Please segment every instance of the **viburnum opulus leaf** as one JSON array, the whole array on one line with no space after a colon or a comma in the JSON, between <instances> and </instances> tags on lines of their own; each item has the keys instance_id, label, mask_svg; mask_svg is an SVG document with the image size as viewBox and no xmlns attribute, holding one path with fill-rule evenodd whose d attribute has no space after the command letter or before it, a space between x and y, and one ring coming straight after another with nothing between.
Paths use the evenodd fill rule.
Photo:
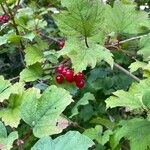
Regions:
<instances>
[{"instance_id":1,"label":"viburnum opulus leaf","mask_svg":"<svg viewBox=\"0 0 150 150\"><path fill-rule=\"evenodd\" d=\"M148 19L148 14L146 12L142 11L137 11L136 9L136 5L134 4L124 4L124 3L119 1L115 1L115 2L112 8L110 5L108 5L106 6L105 11L105 30L108 32L122 33L135 34L140 32L140 27L144 25L145 22L147 25Z\"/></svg>"},{"instance_id":2,"label":"viburnum opulus leaf","mask_svg":"<svg viewBox=\"0 0 150 150\"><path fill-rule=\"evenodd\" d=\"M86 136L81 134L77 131L70 131L65 134L58 137L53 140L49 137L48 136L46 137L41 138L31 149L32 150L37 150L42 149L47 150L52 149L59 150L63 148L63 150L86 150L93 145L94 145L94 143L91 139Z\"/></svg>"},{"instance_id":3,"label":"viburnum opulus leaf","mask_svg":"<svg viewBox=\"0 0 150 150\"><path fill-rule=\"evenodd\" d=\"M0 120L0 149L3 150L10 150L13 146L13 142L18 138L18 134L17 131L12 132L8 135L7 136L7 132L6 128L2 122Z\"/></svg>"},{"instance_id":4,"label":"viburnum opulus leaf","mask_svg":"<svg viewBox=\"0 0 150 150\"><path fill-rule=\"evenodd\" d=\"M93 68L95 67L97 63L102 61L102 60L106 61L112 68L113 64L114 60L113 60L111 52L104 47L98 44L92 43L90 41L88 49L85 45L85 43L73 38L71 38L67 40L65 46L59 53L60 56L68 56L71 60L72 64L72 68L73 68L75 73L77 73L81 71L86 70L87 66L91 66Z\"/></svg>"},{"instance_id":5,"label":"viburnum opulus leaf","mask_svg":"<svg viewBox=\"0 0 150 150\"><path fill-rule=\"evenodd\" d=\"M103 4L98 0L90 0L92 1L86 0L62 0L62 5L68 9L63 11L58 14L53 15L55 21L62 33L63 33L68 36L78 36L89 37L93 36L101 31L101 27L103 24Z\"/></svg>"},{"instance_id":6,"label":"viburnum opulus leaf","mask_svg":"<svg viewBox=\"0 0 150 150\"><path fill-rule=\"evenodd\" d=\"M150 126L150 121L146 120L148 119L133 118L135 119L127 120L123 120L118 124L119 128L118 128L114 131L114 135L112 136L111 141L112 149L115 149L121 139L121 138L125 137L124 138L129 140L131 150L146 150L149 146L150 148L150 134L149 130ZM140 145L139 143L140 140Z\"/></svg>"},{"instance_id":7,"label":"viburnum opulus leaf","mask_svg":"<svg viewBox=\"0 0 150 150\"><path fill-rule=\"evenodd\" d=\"M73 100L69 92L64 89L60 88L55 87L57 86L52 85L46 89L42 95L41 96L40 91L34 88L30 89L26 91L24 97L24 101L22 105L21 116L23 120L33 128L33 132L36 137L41 137L59 133L65 128L63 127L58 125L59 123L62 119L60 115L65 109Z\"/></svg>"}]
</instances>

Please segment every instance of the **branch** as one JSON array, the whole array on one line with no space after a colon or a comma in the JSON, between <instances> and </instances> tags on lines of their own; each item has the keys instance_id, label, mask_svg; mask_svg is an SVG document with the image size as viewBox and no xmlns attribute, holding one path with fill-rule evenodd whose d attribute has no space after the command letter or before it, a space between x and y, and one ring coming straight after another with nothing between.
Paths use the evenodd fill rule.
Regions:
<instances>
[{"instance_id":1,"label":"branch","mask_svg":"<svg viewBox=\"0 0 150 150\"><path fill-rule=\"evenodd\" d=\"M16 8L14 13L14 17L16 15L17 11L19 8L19 7L21 0L18 0L17 5L16 3Z\"/></svg>"},{"instance_id":2,"label":"branch","mask_svg":"<svg viewBox=\"0 0 150 150\"><path fill-rule=\"evenodd\" d=\"M116 63L114 63L114 67L115 67L119 70L126 74L126 75L130 77L134 80L139 83L140 81L140 79L134 75L124 68Z\"/></svg>"},{"instance_id":3,"label":"branch","mask_svg":"<svg viewBox=\"0 0 150 150\"><path fill-rule=\"evenodd\" d=\"M7 14L7 13L2 3L1 5L2 9L5 14Z\"/></svg>"},{"instance_id":4,"label":"branch","mask_svg":"<svg viewBox=\"0 0 150 150\"><path fill-rule=\"evenodd\" d=\"M58 43L60 41L55 38L50 37L46 35L41 32L39 32L39 35L42 36L42 37L47 39L51 41L51 42L55 42Z\"/></svg>"},{"instance_id":5,"label":"branch","mask_svg":"<svg viewBox=\"0 0 150 150\"><path fill-rule=\"evenodd\" d=\"M141 38L148 36L148 34L142 35L140 36L133 37L119 42L120 42L114 43L111 45L110 46L117 46L118 44L123 44L123 43L126 43L126 42L133 41L133 40L141 39ZM109 46L109 45L108 46Z\"/></svg>"},{"instance_id":6,"label":"branch","mask_svg":"<svg viewBox=\"0 0 150 150\"><path fill-rule=\"evenodd\" d=\"M13 25L16 31L16 35L20 35L19 31L17 27L17 25L15 21L14 16L11 9L10 8L6 1L5 0L5 5L6 5L11 19L13 23ZM22 41L20 39L20 43L22 50L19 50L21 60L23 65L25 66L25 64L23 58L23 52L22 51L24 48Z\"/></svg>"}]
</instances>

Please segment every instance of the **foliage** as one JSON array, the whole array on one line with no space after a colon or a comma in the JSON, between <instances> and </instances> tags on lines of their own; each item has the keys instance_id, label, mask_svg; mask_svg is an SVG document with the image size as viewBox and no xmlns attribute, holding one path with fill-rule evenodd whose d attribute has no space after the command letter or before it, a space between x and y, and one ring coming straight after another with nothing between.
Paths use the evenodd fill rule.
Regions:
<instances>
[{"instance_id":1,"label":"foliage","mask_svg":"<svg viewBox=\"0 0 150 150\"><path fill-rule=\"evenodd\" d=\"M85 150L89 149L96 150L112 150L117 149L146 150L150 149L150 133L149 131L150 121L150 37L149 8L150 4L148 0L132 1L134 0L109 0L105 3L100 0L29 0L20 1L8 0L0 0L0 104L0 149L5 150L31 149L32 150L62 149L67 150L73 149ZM147 3L145 10L140 10L140 5L143 5Z\"/></svg>"}]
</instances>

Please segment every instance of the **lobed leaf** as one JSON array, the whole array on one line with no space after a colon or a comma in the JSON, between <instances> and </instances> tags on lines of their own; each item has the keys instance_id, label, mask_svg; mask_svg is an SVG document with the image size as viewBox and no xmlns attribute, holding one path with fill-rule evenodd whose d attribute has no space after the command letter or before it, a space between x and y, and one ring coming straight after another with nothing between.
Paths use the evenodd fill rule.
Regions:
<instances>
[{"instance_id":1,"label":"lobed leaf","mask_svg":"<svg viewBox=\"0 0 150 150\"><path fill-rule=\"evenodd\" d=\"M22 103L22 108L21 115L23 120L33 128L33 132L36 137L43 137L49 135L60 133L64 128L61 126L59 126L60 122L62 122L62 120L60 117L61 114L69 104L73 101L69 92L61 88L57 88L57 87L53 85L46 89L42 95L40 97L40 94L38 90L33 88L34 89L29 90L25 93L24 100L25 98L23 105Z\"/></svg>"},{"instance_id":2,"label":"lobed leaf","mask_svg":"<svg viewBox=\"0 0 150 150\"><path fill-rule=\"evenodd\" d=\"M62 150L63 147L63 150L86 150L93 145L94 145L94 143L91 139L86 136L81 134L77 131L70 131L68 132L64 135L62 135L53 140L49 137L44 137L39 140L31 149L32 150L38 150L42 149L46 150L53 149L58 150Z\"/></svg>"}]
</instances>

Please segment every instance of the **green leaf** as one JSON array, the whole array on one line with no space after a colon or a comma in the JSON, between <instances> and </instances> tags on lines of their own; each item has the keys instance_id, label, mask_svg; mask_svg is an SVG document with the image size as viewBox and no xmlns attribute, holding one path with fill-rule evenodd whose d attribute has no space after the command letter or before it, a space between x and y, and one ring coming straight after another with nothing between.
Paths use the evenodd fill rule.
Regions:
<instances>
[{"instance_id":1,"label":"green leaf","mask_svg":"<svg viewBox=\"0 0 150 150\"><path fill-rule=\"evenodd\" d=\"M0 36L0 46L7 43L7 36L5 34L4 36Z\"/></svg>"},{"instance_id":2,"label":"green leaf","mask_svg":"<svg viewBox=\"0 0 150 150\"><path fill-rule=\"evenodd\" d=\"M16 35L16 33L11 33L10 35L9 33L8 40L7 38L8 42L19 44L20 44L21 36L20 35Z\"/></svg>"},{"instance_id":3,"label":"green leaf","mask_svg":"<svg viewBox=\"0 0 150 150\"><path fill-rule=\"evenodd\" d=\"M28 124L33 127L33 132L36 137L43 137L49 135L60 133L64 129L63 127L58 125L62 120L62 119L60 116L61 114L69 104L73 101L69 92L61 88L57 88L56 86L49 86L51 87L47 88L41 96L38 90L33 88L27 91L24 97L24 103L22 104L22 108L21 115L23 120Z\"/></svg>"},{"instance_id":4,"label":"green leaf","mask_svg":"<svg viewBox=\"0 0 150 150\"><path fill-rule=\"evenodd\" d=\"M103 127L99 125L98 125L94 128L86 129L83 134L87 136L92 140L96 140L99 144L104 145L109 141L110 135L112 135L113 132L110 130L105 130L107 131L103 132Z\"/></svg>"},{"instance_id":5,"label":"green leaf","mask_svg":"<svg viewBox=\"0 0 150 150\"><path fill-rule=\"evenodd\" d=\"M31 30L35 30L35 27L38 31L39 29L43 29L47 26L47 22L45 20L41 19L42 20L36 19L30 19L27 24L27 27Z\"/></svg>"},{"instance_id":6,"label":"green leaf","mask_svg":"<svg viewBox=\"0 0 150 150\"><path fill-rule=\"evenodd\" d=\"M146 77L150 78L150 60L147 65L142 69L144 69L144 73L143 76Z\"/></svg>"},{"instance_id":7,"label":"green leaf","mask_svg":"<svg viewBox=\"0 0 150 150\"><path fill-rule=\"evenodd\" d=\"M78 110L79 106L83 105L81 106L83 106L88 104L89 102L89 100L95 100L95 98L93 94L89 93L85 93L84 95L76 104L72 109L71 111L72 115L69 117L72 117L78 114L79 113Z\"/></svg>"},{"instance_id":8,"label":"green leaf","mask_svg":"<svg viewBox=\"0 0 150 150\"><path fill-rule=\"evenodd\" d=\"M137 11L135 8L137 7L134 5L128 5L121 3L123 2L117 1L116 1L112 7L109 5L106 6L106 14L105 12L106 21L105 19L106 25L106 31L120 33L126 33L133 34L138 33L139 27L140 29L140 24L146 22L144 21L148 20L148 14L141 11Z\"/></svg>"},{"instance_id":9,"label":"green leaf","mask_svg":"<svg viewBox=\"0 0 150 150\"><path fill-rule=\"evenodd\" d=\"M118 144L122 137L123 137L129 140L130 142L130 146L131 150L146 150L149 146L150 148L150 134L149 130L150 126L150 122L146 120L142 119L135 118L127 121L121 121L119 124L120 128L116 129L114 132L114 136L112 138L112 149L114 149Z\"/></svg>"},{"instance_id":10,"label":"green leaf","mask_svg":"<svg viewBox=\"0 0 150 150\"><path fill-rule=\"evenodd\" d=\"M20 81L28 82L38 80L36 79L41 79L43 74L43 73L42 69L39 63L37 63L24 69L20 74Z\"/></svg>"},{"instance_id":11,"label":"green leaf","mask_svg":"<svg viewBox=\"0 0 150 150\"><path fill-rule=\"evenodd\" d=\"M1 83L0 90L0 102L2 102L6 99L9 99L10 95L13 94L18 94L24 90L23 83L16 83L13 85L11 85L9 81L5 80L4 79L1 75L0 77L0 85Z\"/></svg>"},{"instance_id":12,"label":"green leaf","mask_svg":"<svg viewBox=\"0 0 150 150\"><path fill-rule=\"evenodd\" d=\"M112 56L113 56L110 52L110 51L103 47L97 44L90 43L89 46L89 48L87 48L84 42L74 39L70 39L66 41L65 46L59 53L61 55L67 55L71 60L74 70L76 73L81 71L86 70L87 66L91 66L93 69L96 66L97 62L101 62L103 60L107 62L112 68L113 64L113 60Z\"/></svg>"},{"instance_id":13,"label":"green leaf","mask_svg":"<svg viewBox=\"0 0 150 150\"><path fill-rule=\"evenodd\" d=\"M12 147L13 143L18 137L18 133L16 131L12 132L7 136L7 132L5 127L1 121L0 123L0 149L3 150L10 150Z\"/></svg>"},{"instance_id":14,"label":"green leaf","mask_svg":"<svg viewBox=\"0 0 150 150\"><path fill-rule=\"evenodd\" d=\"M144 60L147 61L149 60L150 56L150 50L149 52L150 46L150 34L148 34L148 35L143 37L143 38L140 39L140 43L139 44L140 50L138 51L138 55L139 54L143 55Z\"/></svg>"},{"instance_id":15,"label":"green leaf","mask_svg":"<svg viewBox=\"0 0 150 150\"><path fill-rule=\"evenodd\" d=\"M103 7L102 3L98 0L88 1L90 0L80 0L76 1L72 0L63 0L62 3L63 6L67 8L67 10L61 12L61 13L53 15L55 21L59 28L65 35L72 36L79 36L90 37L100 32L101 31L101 27L103 24Z\"/></svg>"},{"instance_id":16,"label":"green leaf","mask_svg":"<svg viewBox=\"0 0 150 150\"><path fill-rule=\"evenodd\" d=\"M130 72L134 72L140 68L142 68L143 69L146 65L146 63L138 61L137 59L136 62L132 63L129 67L130 68Z\"/></svg>"},{"instance_id":17,"label":"green leaf","mask_svg":"<svg viewBox=\"0 0 150 150\"><path fill-rule=\"evenodd\" d=\"M114 96L109 97L106 101L106 104L107 108L112 108L120 106L129 108L130 110L139 109L143 109L144 105L142 102L142 98L145 93L145 92L149 91L150 83L150 79L145 79L147 80L142 80L139 84L137 83L133 83L128 92L121 90L119 90L113 93Z\"/></svg>"},{"instance_id":18,"label":"green leaf","mask_svg":"<svg viewBox=\"0 0 150 150\"><path fill-rule=\"evenodd\" d=\"M5 0L0 0L0 4L2 4L4 1Z\"/></svg>"},{"instance_id":19,"label":"green leaf","mask_svg":"<svg viewBox=\"0 0 150 150\"><path fill-rule=\"evenodd\" d=\"M32 42L36 35L32 32L30 33L28 33L23 36L23 38L30 40Z\"/></svg>"},{"instance_id":20,"label":"green leaf","mask_svg":"<svg viewBox=\"0 0 150 150\"><path fill-rule=\"evenodd\" d=\"M84 135L83 135L76 131L70 131L68 132L64 135L62 135L57 138L53 140L49 137L44 137L39 140L31 149L32 150L42 150L40 149L47 150L53 149L58 150L62 150L63 147L63 150L86 150L93 145L94 145L94 142L90 139Z\"/></svg>"},{"instance_id":21,"label":"green leaf","mask_svg":"<svg viewBox=\"0 0 150 150\"><path fill-rule=\"evenodd\" d=\"M44 57L44 55L41 49L41 46L40 48L38 44L33 44L35 45L31 45L27 46L27 48L25 50L26 55L25 53L25 59L27 66L33 65L34 64L38 62L42 62Z\"/></svg>"},{"instance_id":22,"label":"green leaf","mask_svg":"<svg viewBox=\"0 0 150 150\"><path fill-rule=\"evenodd\" d=\"M98 117L93 119L90 121L90 123L103 125L104 126L109 129L112 129L117 125L113 122L112 122L109 120L105 118Z\"/></svg>"},{"instance_id":23,"label":"green leaf","mask_svg":"<svg viewBox=\"0 0 150 150\"><path fill-rule=\"evenodd\" d=\"M20 109L22 101L22 94L18 95L11 95L8 101L9 101L9 103L7 107L8 108L4 108L0 110L0 119L1 117L3 122L4 120L5 125L9 125L9 126L17 128L18 124L19 125L21 118L21 111Z\"/></svg>"},{"instance_id":24,"label":"green leaf","mask_svg":"<svg viewBox=\"0 0 150 150\"><path fill-rule=\"evenodd\" d=\"M143 103L149 110L150 108L150 90L146 92L145 92L142 98Z\"/></svg>"},{"instance_id":25,"label":"green leaf","mask_svg":"<svg viewBox=\"0 0 150 150\"><path fill-rule=\"evenodd\" d=\"M11 86L11 83L7 80L5 80L3 76L0 76L0 95L2 93Z\"/></svg>"}]
</instances>

